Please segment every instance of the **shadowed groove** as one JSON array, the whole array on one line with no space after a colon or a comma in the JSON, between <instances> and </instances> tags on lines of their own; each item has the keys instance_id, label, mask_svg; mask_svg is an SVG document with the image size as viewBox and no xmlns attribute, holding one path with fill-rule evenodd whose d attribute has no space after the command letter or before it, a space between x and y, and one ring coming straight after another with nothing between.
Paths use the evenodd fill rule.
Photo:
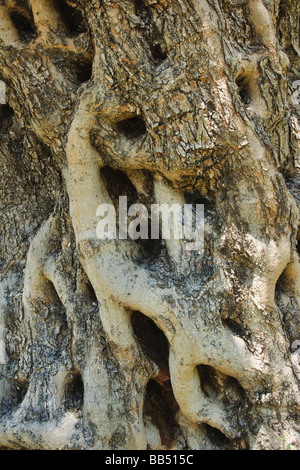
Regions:
<instances>
[{"instance_id":1,"label":"shadowed groove","mask_svg":"<svg viewBox=\"0 0 300 470\"><path fill-rule=\"evenodd\" d=\"M7 133L13 122L13 118L14 114L13 109L7 104L2 104L4 105L0 105L0 137L2 137Z\"/></svg>"},{"instance_id":2,"label":"shadowed groove","mask_svg":"<svg viewBox=\"0 0 300 470\"><path fill-rule=\"evenodd\" d=\"M245 333L242 326L237 322L229 318L227 318L222 321L224 326L230 330L233 334L243 339L245 337Z\"/></svg>"},{"instance_id":3,"label":"shadowed groove","mask_svg":"<svg viewBox=\"0 0 300 470\"><path fill-rule=\"evenodd\" d=\"M110 196L117 208L119 203L119 196L127 196L128 200L128 206L137 202L138 200L138 195L136 189L128 177L125 173L119 170L115 170L108 166L106 166L101 169L101 176L105 184Z\"/></svg>"},{"instance_id":4,"label":"shadowed groove","mask_svg":"<svg viewBox=\"0 0 300 470\"><path fill-rule=\"evenodd\" d=\"M166 381L169 387L170 376L168 364L169 348L168 342L164 334L156 325L152 320L141 313L136 311L132 313L131 318L132 328L144 352L152 361L156 363L159 369L159 374L154 380L162 384L163 385Z\"/></svg>"},{"instance_id":5,"label":"shadowed groove","mask_svg":"<svg viewBox=\"0 0 300 470\"><path fill-rule=\"evenodd\" d=\"M201 424L204 428L210 441L213 446L213 448L217 448L220 450L228 450L232 449L232 444L230 440L219 430L205 423Z\"/></svg>"},{"instance_id":6,"label":"shadowed groove","mask_svg":"<svg viewBox=\"0 0 300 470\"><path fill-rule=\"evenodd\" d=\"M175 416L179 409L179 407L174 396L170 380L170 375L168 363L169 349L168 341L163 333L155 324L151 319L138 312L133 312L131 316L131 321L134 333L145 354L158 366L159 373L148 382L146 390L144 406L144 416L148 417L158 429L160 434L162 445L170 449L175 438L177 427Z\"/></svg>"},{"instance_id":7,"label":"shadowed groove","mask_svg":"<svg viewBox=\"0 0 300 470\"><path fill-rule=\"evenodd\" d=\"M68 36L72 37L77 36L82 33L86 32L87 28L83 17L81 11L70 5L67 0L53 0L54 7L58 12L65 26L66 30Z\"/></svg>"},{"instance_id":8,"label":"shadowed groove","mask_svg":"<svg viewBox=\"0 0 300 470\"><path fill-rule=\"evenodd\" d=\"M241 75L236 79L236 83L239 92L240 98L244 105L247 106L251 103L251 95L250 78L246 76Z\"/></svg>"},{"instance_id":9,"label":"shadowed groove","mask_svg":"<svg viewBox=\"0 0 300 470\"><path fill-rule=\"evenodd\" d=\"M12 11L10 15L12 21L16 29L17 29L20 40L25 43L28 43L34 39L37 35L37 31L32 15L26 15L25 13L18 11Z\"/></svg>"},{"instance_id":10,"label":"shadowed groove","mask_svg":"<svg viewBox=\"0 0 300 470\"><path fill-rule=\"evenodd\" d=\"M118 122L117 125L117 129L125 136L129 139L134 139L142 137L146 134L146 125L144 119L140 116L134 116Z\"/></svg>"},{"instance_id":11,"label":"shadowed groove","mask_svg":"<svg viewBox=\"0 0 300 470\"><path fill-rule=\"evenodd\" d=\"M134 0L135 10L137 16L141 19L144 24L143 32L145 39L148 44L150 51L152 63L157 66L163 62L167 59L167 50L165 42L161 32L159 32L158 28L155 22L153 13L150 7L147 6L144 0Z\"/></svg>"},{"instance_id":12,"label":"shadowed groove","mask_svg":"<svg viewBox=\"0 0 300 470\"><path fill-rule=\"evenodd\" d=\"M167 449L172 449L172 446L175 441L178 430L178 425L175 418L176 415L179 410L179 407L176 401L171 388L167 389L154 380L150 380L147 385L144 406L144 416L150 419L152 423L156 426L159 431L162 445Z\"/></svg>"},{"instance_id":13,"label":"shadowed groove","mask_svg":"<svg viewBox=\"0 0 300 470\"><path fill-rule=\"evenodd\" d=\"M82 377L79 371L74 371L70 376L67 382L65 390L64 405L66 409L76 411L80 410L83 406L84 396L84 386L83 382Z\"/></svg>"}]
</instances>

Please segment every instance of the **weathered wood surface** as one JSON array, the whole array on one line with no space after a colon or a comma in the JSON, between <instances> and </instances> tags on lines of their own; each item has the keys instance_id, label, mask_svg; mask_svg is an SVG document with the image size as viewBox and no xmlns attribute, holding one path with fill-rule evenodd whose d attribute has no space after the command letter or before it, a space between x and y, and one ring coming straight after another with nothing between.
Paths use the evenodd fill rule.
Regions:
<instances>
[{"instance_id":1,"label":"weathered wood surface","mask_svg":"<svg viewBox=\"0 0 300 470\"><path fill-rule=\"evenodd\" d=\"M299 3L295 0L93 0L88 2L79 0L1 0L0 5L0 78L6 85L6 104L0 105L1 244L0 261L0 440L1 448L56 449L66 448L99 449L257 449L300 448L299 423L299 353L293 346L299 339L299 256L297 252L299 205ZM186 253L183 242L138 242L118 240L102 242L96 238L96 209L100 203L116 202L119 195L127 195L130 201L146 204L201 201L206 207L205 254Z\"/></svg>"}]
</instances>

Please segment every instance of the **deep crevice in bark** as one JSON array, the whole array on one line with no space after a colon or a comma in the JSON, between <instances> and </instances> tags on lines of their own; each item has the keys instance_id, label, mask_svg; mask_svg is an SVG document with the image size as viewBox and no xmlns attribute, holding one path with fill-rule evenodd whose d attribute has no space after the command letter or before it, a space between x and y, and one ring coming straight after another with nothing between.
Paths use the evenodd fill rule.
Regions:
<instances>
[{"instance_id":1,"label":"deep crevice in bark","mask_svg":"<svg viewBox=\"0 0 300 470\"><path fill-rule=\"evenodd\" d=\"M91 62L85 62L78 64L78 65L75 69L76 76L79 83L82 84L88 81L92 78L93 66L92 60Z\"/></svg>"},{"instance_id":2,"label":"deep crevice in bark","mask_svg":"<svg viewBox=\"0 0 300 470\"><path fill-rule=\"evenodd\" d=\"M149 216L148 221L148 239L139 238L134 242L139 246L141 257L144 261L153 262L158 258L162 251L163 247L161 238L157 239L152 239L150 235L151 231L151 210L149 206L152 197L153 185L153 178L149 173L143 175L147 178L147 189L148 195L142 194L140 195L129 177L123 172L119 170L115 170L108 166L106 166L101 169L101 175L106 185L108 192L114 203L118 219L119 215L119 196L127 196L128 200L127 201L128 209L133 204L142 202L144 204L148 207L148 211Z\"/></svg>"},{"instance_id":3,"label":"deep crevice in bark","mask_svg":"<svg viewBox=\"0 0 300 470\"><path fill-rule=\"evenodd\" d=\"M244 330L241 324L229 318L226 318L222 320L224 326L230 330L233 334L239 337L244 339L246 335L245 334Z\"/></svg>"},{"instance_id":4,"label":"deep crevice in bark","mask_svg":"<svg viewBox=\"0 0 300 470\"><path fill-rule=\"evenodd\" d=\"M167 47L162 34L159 30L156 24L151 8L147 6L143 0L134 0L136 13L140 18L145 25L141 28L143 32L144 36L150 50L150 58L155 66L158 66L166 60L168 56L167 51Z\"/></svg>"},{"instance_id":5,"label":"deep crevice in bark","mask_svg":"<svg viewBox=\"0 0 300 470\"><path fill-rule=\"evenodd\" d=\"M222 432L215 428L207 424L203 424L203 426L210 441L212 446L212 448L217 448L220 450L228 450L232 449L232 443Z\"/></svg>"},{"instance_id":6,"label":"deep crevice in bark","mask_svg":"<svg viewBox=\"0 0 300 470\"><path fill-rule=\"evenodd\" d=\"M167 53L165 46L163 43L158 43L152 42L154 43L150 43L150 48L153 60L156 65L159 65L166 60L168 56Z\"/></svg>"},{"instance_id":7,"label":"deep crevice in bark","mask_svg":"<svg viewBox=\"0 0 300 470\"><path fill-rule=\"evenodd\" d=\"M148 418L156 426L159 431L162 445L167 449L171 449L176 439L177 431L178 426L175 417L179 409L178 405L175 399L171 388L167 389L154 380L150 380L147 385L147 387L144 405L144 416Z\"/></svg>"},{"instance_id":8,"label":"deep crevice in bark","mask_svg":"<svg viewBox=\"0 0 300 470\"><path fill-rule=\"evenodd\" d=\"M139 17L145 21L148 19L149 15L149 10L144 0L134 0L134 2L136 13Z\"/></svg>"},{"instance_id":9,"label":"deep crevice in bark","mask_svg":"<svg viewBox=\"0 0 300 470\"><path fill-rule=\"evenodd\" d=\"M213 213L215 209L215 202L210 198L203 196L199 190L195 190L193 191L186 191L184 195L185 196L185 200L187 204L192 204L194 212L196 211L196 206L199 205L203 205L204 207L204 216L207 217L211 215L213 215Z\"/></svg>"},{"instance_id":10,"label":"deep crevice in bark","mask_svg":"<svg viewBox=\"0 0 300 470\"><path fill-rule=\"evenodd\" d=\"M10 15L11 19L17 30L21 41L25 43L29 43L32 40L37 36L37 31L32 15L31 17L26 15L25 14L18 11L12 11Z\"/></svg>"},{"instance_id":11,"label":"deep crevice in bark","mask_svg":"<svg viewBox=\"0 0 300 470\"><path fill-rule=\"evenodd\" d=\"M80 55L74 54L73 52L67 55L59 54L55 51L55 53L51 57L52 62L63 75L77 88L84 83L88 81L92 78L93 68L93 59L88 57L83 57Z\"/></svg>"},{"instance_id":12,"label":"deep crevice in bark","mask_svg":"<svg viewBox=\"0 0 300 470\"><path fill-rule=\"evenodd\" d=\"M17 379L13 380L12 381L12 404L14 408L16 408L21 404L25 397L29 386L29 381L24 379L23 380Z\"/></svg>"},{"instance_id":13,"label":"deep crevice in bark","mask_svg":"<svg viewBox=\"0 0 300 470\"><path fill-rule=\"evenodd\" d=\"M82 409L84 401L84 384L81 375L79 371L74 371L70 376L68 381L66 385L64 401L64 406L66 410L78 411Z\"/></svg>"},{"instance_id":14,"label":"deep crevice in bark","mask_svg":"<svg viewBox=\"0 0 300 470\"><path fill-rule=\"evenodd\" d=\"M224 386L224 382L229 378L217 372L213 367L206 365L198 365L197 370L199 375L201 387L202 392L204 393L206 397L210 397L217 396L221 395L223 391L222 388ZM223 381L223 386L222 384Z\"/></svg>"},{"instance_id":15,"label":"deep crevice in bark","mask_svg":"<svg viewBox=\"0 0 300 470\"><path fill-rule=\"evenodd\" d=\"M145 135L147 130L146 129L146 125L144 119L140 116L134 116L127 119L118 122L117 124L117 128L119 132L120 132L129 139L131 140L132 139L139 138Z\"/></svg>"},{"instance_id":16,"label":"deep crevice in bark","mask_svg":"<svg viewBox=\"0 0 300 470\"><path fill-rule=\"evenodd\" d=\"M3 137L11 126L13 122L13 118L14 114L13 109L7 104L4 104L0 105L0 137Z\"/></svg>"},{"instance_id":17,"label":"deep crevice in bark","mask_svg":"<svg viewBox=\"0 0 300 470\"><path fill-rule=\"evenodd\" d=\"M236 83L238 88L240 97L242 102L247 106L251 103L251 97L250 78L247 76L241 75L236 79Z\"/></svg>"},{"instance_id":18,"label":"deep crevice in bark","mask_svg":"<svg viewBox=\"0 0 300 470\"><path fill-rule=\"evenodd\" d=\"M146 261L153 262L159 257L163 249L163 245L161 240L160 239L156 240L148 239L150 240L146 240L139 239L137 242L141 248L142 256Z\"/></svg>"},{"instance_id":19,"label":"deep crevice in bark","mask_svg":"<svg viewBox=\"0 0 300 470\"><path fill-rule=\"evenodd\" d=\"M123 172L119 170L114 169L109 166L106 166L101 169L101 175L106 185L109 194L115 204L117 209L119 205L119 196L127 196L128 200L128 206L138 201L138 194L136 189L127 175Z\"/></svg>"},{"instance_id":20,"label":"deep crevice in bark","mask_svg":"<svg viewBox=\"0 0 300 470\"><path fill-rule=\"evenodd\" d=\"M167 387L169 387L170 376L168 363L169 349L168 341L163 333L155 324L151 319L139 312L133 312L131 316L131 321L134 332L144 352L159 368L159 373L154 380L162 384L167 383Z\"/></svg>"},{"instance_id":21,"label":"deep crevice in bark","mask_svg":"<svg viewBox=\"0 0 300 470\"><path fill-rule=\"evenodd\" d=\"M168 363L169 351L168 341L163 333L155 324L151 319L138 312L132 312L131 317L131 321L133 329L138 341L147 357L157 365L159 371L147 384L144 406L144 416L150 419L154 425L158 428L160 435L162 444L167 448L171 448L175 440L178 425L177 425L175 417L179 409L172 390Z\"/></svg>"},{"instance_id":22,"label":"deep crevice in bark","mask_svg":"<svg viewBox=\"0 0 300 470\"><path fill-rule=\"evenodd\" d=\"M65 26L67 35L73 37L78 35L87 31L87 27L84 19L80 10L71 5L67 0L53 0L54 8L58 11L63 22Z\"/></svg>"},{"instance_id":23,"label":"deep crevice in bark","mask_svg":"<svg viewBox=\"0 0 300 470\"><path fill-rule=\"evenodd\" d=\"M221 403L227 410L228 413L230 409L230 416L234 417L236 430L242 435L244 433L245 425L243 411L246 407L249 410L251 406L244 389L238 381L238 380L233 377L226 375L207 365L198 365L197 370L199 375L201 390L206 398L214 400L219 403ZM240 418L236 420L235 415Z\"/></svg>"}]
</instances>

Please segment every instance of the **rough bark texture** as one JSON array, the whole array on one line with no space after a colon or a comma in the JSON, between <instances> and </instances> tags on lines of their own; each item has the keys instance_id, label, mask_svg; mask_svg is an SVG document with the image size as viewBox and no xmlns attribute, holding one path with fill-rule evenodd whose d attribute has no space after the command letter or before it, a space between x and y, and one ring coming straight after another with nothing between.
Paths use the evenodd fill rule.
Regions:
<instances>
[{"instance_id":1,"label":"rough bark texture","mask_svg":"<svg viewBox=\"0 0 300 470\"><path fill-rule=\"evenodd\" d=\"M1 244L0 277L0 444L3 449L265 449L300 449L299 418L300 354L293 345L300 339L299 322L300 273L297 246L299 219L299 84L299 2L295 0L0 0L0 79L6 83L6 104L0 105ZM127 195L131 203L203 202L206 209L204 255L185 251L183 241L100 241L96 236L96 210L100 203L117 202L119 195Z\"/></svg>"}]
</instances>

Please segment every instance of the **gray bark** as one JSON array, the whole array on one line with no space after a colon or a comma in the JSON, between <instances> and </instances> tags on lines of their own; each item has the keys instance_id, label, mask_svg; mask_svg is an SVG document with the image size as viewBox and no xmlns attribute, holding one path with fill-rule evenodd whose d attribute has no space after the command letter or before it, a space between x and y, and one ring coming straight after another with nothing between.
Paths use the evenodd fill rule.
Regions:
<instances>
[{"instance_id":1,"label":"gray bark","mask_svg":"<svg viewBox=\"0 0 300 470\"><path fill-rule=\"evenodd\" d=\"M0 448L7 449L300 449L299 420L300 337L299 324L300 271L298 254L300 185L299 130L299 3L295 0L92 0L0 0L0 78L6 87L6 102L0 105L1 244L0 261ZM130 203L205 203L205 253L186 252L184 242L115 240L103 242L96 237L96 210L100 203L118 204L119 195L127 195Z\"/></svg>"}]
</instances>

